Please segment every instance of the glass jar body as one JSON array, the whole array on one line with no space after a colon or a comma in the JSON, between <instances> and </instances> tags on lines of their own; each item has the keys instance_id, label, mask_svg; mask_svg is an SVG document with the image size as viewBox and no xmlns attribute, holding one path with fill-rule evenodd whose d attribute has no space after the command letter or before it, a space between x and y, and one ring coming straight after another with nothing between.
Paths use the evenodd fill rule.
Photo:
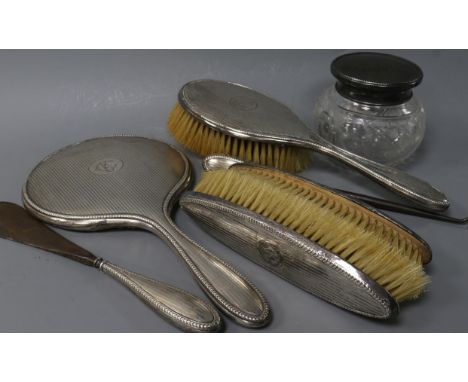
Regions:
<instances>
[{"instance_id":1,"label":"glass jar body","mask_svg":"<svg viewBox=\"0 0 468 382\"><path fill-rule=\"evenodd\" d=\"M396 105L373 105L357 102L341 96L333 86L324 92L316 102L314 109L315 126L319 135L334 144L346 150L381 163L392 165L400 163L409 157L419 146L424 136L425 130L425 111L418 99L414 96L405 103Z\"/></svg>"}]
</instances>

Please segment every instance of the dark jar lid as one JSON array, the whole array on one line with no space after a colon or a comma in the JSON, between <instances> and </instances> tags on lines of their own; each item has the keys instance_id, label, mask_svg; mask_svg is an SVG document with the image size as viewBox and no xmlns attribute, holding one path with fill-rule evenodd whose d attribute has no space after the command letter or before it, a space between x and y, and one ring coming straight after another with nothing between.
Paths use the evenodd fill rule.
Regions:
<instances>
[{"instance_id":1,"label":"dark jar lid","mask_svg":"<svg viewBox=\"0 0 468 382\"><path fill-rule=\"evenodd\" d=\"M423 77L423 73L420 67L412 62L403 58L389 54L369 52L359 52L342 55L336 58L331 65L331 72L337 80L336 89L343 97L362 103L377 105L392 105L401 104L412 98L412 89L422 82Z\"/></svg>"}]
</instances>

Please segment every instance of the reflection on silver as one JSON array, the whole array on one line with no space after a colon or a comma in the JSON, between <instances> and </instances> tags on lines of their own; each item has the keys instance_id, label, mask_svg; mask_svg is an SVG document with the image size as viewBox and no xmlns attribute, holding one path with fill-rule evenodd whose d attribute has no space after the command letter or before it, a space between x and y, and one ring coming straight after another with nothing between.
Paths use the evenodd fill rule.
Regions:
<instances>
[{"instance_id":1,"label":"reflection on silver","mask_svg":"<svg viewBox=\"0 0 468 382\"><path fill-rule=\"evenodd\" d=\"M205 171L209 171L221 169L227 169L233 165L239 163L245 163L242 160L228 156L222 155L211 155L204 158L202 162L202 166Z\"/></svg>"}]
</instances>

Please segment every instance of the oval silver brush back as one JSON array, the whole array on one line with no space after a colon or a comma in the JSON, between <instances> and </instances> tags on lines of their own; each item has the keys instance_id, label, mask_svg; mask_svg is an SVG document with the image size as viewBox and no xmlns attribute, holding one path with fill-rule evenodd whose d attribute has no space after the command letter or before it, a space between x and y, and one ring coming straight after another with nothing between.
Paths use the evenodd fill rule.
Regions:
<instances>
[{"instance_id":1,"label":"oval silver brush back","mask_svg":"<svg viewBox=\"0 0 468 382\"><path fill-rule=\"evenodd\" d=\"M398 313L398 305L388 292L364 273L338 256L312 241L281 225L247 209L213 196L195 192L187 192L180 199L180 206L198 221L207 232L234 250L293 284L335 305L362 315L374 318L387 319Z\"/></svg>"}]
</instances>

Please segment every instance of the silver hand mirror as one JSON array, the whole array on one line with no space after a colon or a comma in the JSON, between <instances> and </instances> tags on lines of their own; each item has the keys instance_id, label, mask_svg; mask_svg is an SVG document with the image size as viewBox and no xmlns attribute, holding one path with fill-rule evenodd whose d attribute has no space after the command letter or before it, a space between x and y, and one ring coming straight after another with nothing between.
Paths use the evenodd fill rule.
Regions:
<instances>
[{"instance_id":1,"label":"silver hand mirror","mask_svg":"<svg viewBox=\"0 0 468 382\"><path fill-rule=\"evenodd\" d=\"M126 137L121 136L90 139L64 148L46 158L31 172L23 190L24 206L35 216L49 223L68 229L89 231L129 227L145 229L159 236L180 255L204 291L219 308L241 325L252 327L258 327L266 324L270 317L270 309L264 297L253 284L232 267L203 248L180 231L171 219L170 214L179 194L188 187L191 180L191 169L187 158L176 149L160 141L139 137Z\"/></svg>"}]
</instances>

